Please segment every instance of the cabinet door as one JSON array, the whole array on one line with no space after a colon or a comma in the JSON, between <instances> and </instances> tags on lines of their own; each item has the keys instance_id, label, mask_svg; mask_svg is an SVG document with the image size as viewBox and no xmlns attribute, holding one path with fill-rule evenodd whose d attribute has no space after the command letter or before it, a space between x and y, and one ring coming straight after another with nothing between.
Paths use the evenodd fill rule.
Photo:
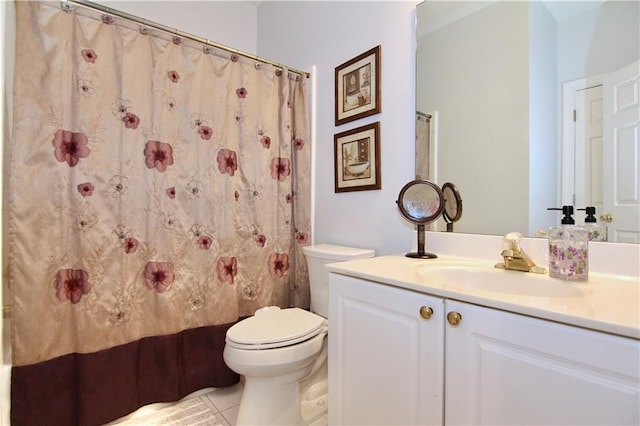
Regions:
<instances>
[{"instance_id":1,"label":"cabinet door","mask_svg":"<svg viewBox=\"0 0 640 426\"><path fill-rule=\"evenodd\" d=\"M640 411L640 342L635 340L453 301L446 301L446 312L459 312L462 318L457 327L446 323L445 423L470 425L522 424L557 425L578 424L583 425L638 424Z\"/></svg>"},{"instance_id":2,"label":"cabinet door","mask_svg":"<svg viewBox=\"0 0 640 426\"><path fill-rule=\"evenodd\" d=\"M330 284L329 328L329 425L393 425L442 424L443 384L443 337L444 331L442 299L426 296L422 294L331 273ZM420 311L423 306L434 311L430 319L423 318Z\"/></svg>"}]
</instances>

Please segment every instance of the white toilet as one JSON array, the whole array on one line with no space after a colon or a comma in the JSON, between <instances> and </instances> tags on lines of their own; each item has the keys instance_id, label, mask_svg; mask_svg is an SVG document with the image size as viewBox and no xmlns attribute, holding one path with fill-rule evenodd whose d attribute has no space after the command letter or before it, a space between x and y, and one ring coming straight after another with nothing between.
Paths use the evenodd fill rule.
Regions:
<instances>
[{"instance_id":1,"label":"white toilet","mask_svg":"<svg viewBox=\"0 0 640 426\"><path fill-rule=\"evenodd\" d=\"M327 359L328 273L324 267L325 264L374 256L374 251L326 244L303 247L309 271L311 309L314 313L298 308L267 307L256 311L255 315L236 324L227 331L224 359L228 367L246 378L237 418L237 425L298 425L322 422L323 417L326 425Z\"/></svg>"}]
</instances>

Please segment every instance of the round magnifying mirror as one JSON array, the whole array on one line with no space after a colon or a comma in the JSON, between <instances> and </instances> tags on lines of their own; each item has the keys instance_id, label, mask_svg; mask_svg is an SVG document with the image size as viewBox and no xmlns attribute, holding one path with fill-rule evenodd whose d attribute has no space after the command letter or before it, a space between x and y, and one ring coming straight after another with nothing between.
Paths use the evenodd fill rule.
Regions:
<instances>
[{"instance_id":1,"label":"round magnifying mirror","mask_svg":"<svg viewBox=\"0 0 640 426\"><path fill-rule=\"evenodd\" d=\"M443 217L447 225L447 232L453 232L453 223L459 220L462 214L462 199L459 190L453 183L447 182L442 187L442 192L445 200L444 205Z\"/></svg>"},{"instance_id":2,"label":"round magnifying mirror","mask_svg":"<svg viewBox=\"0 0 640 426\"><path fill-rule=\"evenodd\" d=\"M444 208L444 198L441 189L435 184L431 182L422 180L415 180L408 183L401 189L397 202L398 207L402 215L409 221L417 225L418 237L418 251L406 254L407 257L420 258L437 258L436 254L424 252L425 225L435 220L441 215Z\"/></svg>"}]
</instances>

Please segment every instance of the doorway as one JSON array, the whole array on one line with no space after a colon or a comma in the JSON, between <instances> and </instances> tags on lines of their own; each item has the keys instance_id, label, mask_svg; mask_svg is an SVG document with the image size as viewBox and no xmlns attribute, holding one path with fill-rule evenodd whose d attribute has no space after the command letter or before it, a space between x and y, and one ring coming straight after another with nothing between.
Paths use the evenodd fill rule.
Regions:
<instances>
[{"instance_id":1,"label":"doorway","mask_svg":"<svg viewBox=\"0 0 640 426\"><path fill-rule=\"evenodd\" d=\"M640 243L640 174L639 125L640 119L638 61L624 68L606 75L567 82L563 86L562 182L561 187L562 205L568 204L580 208L595 206L598 220L609 227L609 242ZM584 217L577 216L576 224L583 223Z\"/></svg>"}]
</instances>

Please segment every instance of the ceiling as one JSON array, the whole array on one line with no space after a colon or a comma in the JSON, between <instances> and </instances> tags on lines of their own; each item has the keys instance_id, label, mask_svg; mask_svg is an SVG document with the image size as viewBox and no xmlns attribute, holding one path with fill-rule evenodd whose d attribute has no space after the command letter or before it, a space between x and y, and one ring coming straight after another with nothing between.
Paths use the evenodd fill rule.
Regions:
<instances>
[{"instance_id":1,"label":"ceiling","mask_svg":"<svg viewBox=\"0 0 640 426\"><path fill-rule=\"evenodd\" d=\"M418 27L418 37L422 36L428 33L436 30L450 23L472 14L499 1L506 1L504 0L470 0L466 1L448 0L426 0L418 5L417 10L417 19L420 24ZM599 7L604 1L617 1L615 0L567 0L563 1L555 0L540 0L557 22L560 22L572 16ZM425 5L426 3L430 7L419 7Z\"/></svg>"},{"instance_id":2,"label":"ceiling","mask_svg":"<svg viewBox=\"0 0 640 426\"><path fill-rule=\"evenodd\" d=\"M599 7L605 0L574 1L541 0L542 2L549 11L554 17L557 23L574 15Z\"/></svg>"}]
</instances>

